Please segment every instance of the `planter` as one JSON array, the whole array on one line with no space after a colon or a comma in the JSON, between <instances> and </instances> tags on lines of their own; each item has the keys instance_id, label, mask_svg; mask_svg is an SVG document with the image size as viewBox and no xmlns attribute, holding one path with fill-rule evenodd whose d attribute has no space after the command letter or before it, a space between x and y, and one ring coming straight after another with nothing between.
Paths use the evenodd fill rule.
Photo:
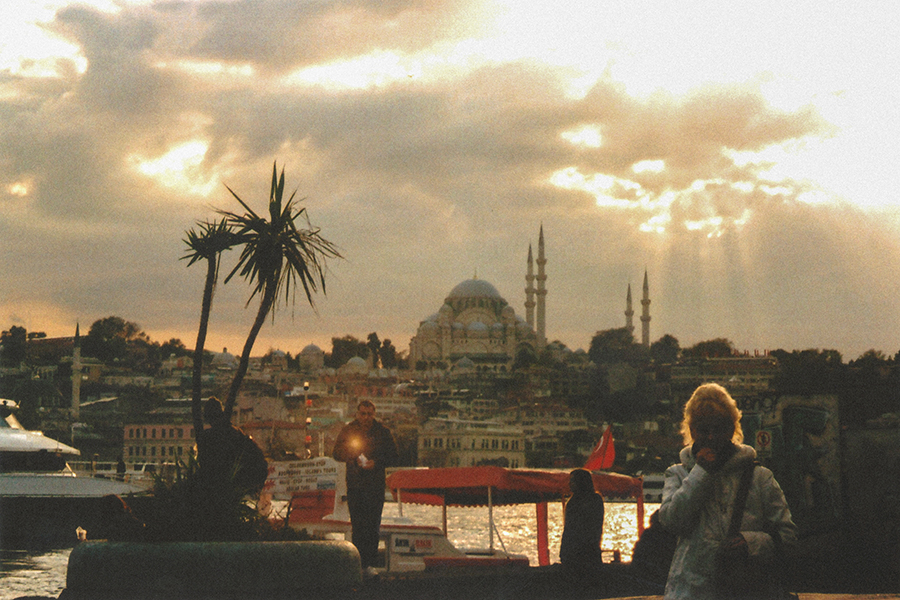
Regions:
<instances>
[{"instance_id":1,"label":"planter","mask_svg":"<svg viewBox=\"0 0 900 600\"><path fill-rule=\"evenodd\" d=\"M343 541L170 543L114 542L82 542L72 550L68 564L66 588L59 599L140 598L222 598L339 597L361 584L362 576L358 552L352 544Z\"/></svg>"}]
</instances>

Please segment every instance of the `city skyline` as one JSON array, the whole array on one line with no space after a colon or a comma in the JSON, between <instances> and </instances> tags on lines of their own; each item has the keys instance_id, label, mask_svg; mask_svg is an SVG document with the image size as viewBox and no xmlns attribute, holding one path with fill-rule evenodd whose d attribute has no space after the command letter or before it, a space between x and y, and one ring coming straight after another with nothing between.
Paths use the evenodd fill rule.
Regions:
<instances>
[{"instance_id":1,"label":"city skyline","mask_svg":"<svg viewBox=\"0 0 900 600\"><path fill-rule=\"evenodd\" d=\"M828 348L851 360L872 348L893 356L900 348L900 205L897 201L900 124L896 103L900 8L891 4L738 2L693 4L571 2L563 12L552 2L468 1L370 3L190 0L184 2L51 0L0 7L0 140L0 329L16 325L58 338L112 314L137 323L157 342L176 337L194 347L205 269L182 262L185 231L222 209L238 210L225 184L261 212L275 160L316 226L346 257L329 263L325 295L316 296L317 314L302 302L280 307L253 347L256 356L274 347L294 354L311 342L329 352L331 337L377 333L405 351L420 321L437 312L450 289L475 274L494 285L519 316L525 314L526 253L544 227L547 259L546 335L574 349L587 347L595 331L625 326L625 296L650 276L650 342L671 333L685 346L724 336L740 350ZM206 349L240 352L255 311L245 284L219 282ZM223 275L237 259L234 251L224 257Z\"/></svg>"}]
</instances>

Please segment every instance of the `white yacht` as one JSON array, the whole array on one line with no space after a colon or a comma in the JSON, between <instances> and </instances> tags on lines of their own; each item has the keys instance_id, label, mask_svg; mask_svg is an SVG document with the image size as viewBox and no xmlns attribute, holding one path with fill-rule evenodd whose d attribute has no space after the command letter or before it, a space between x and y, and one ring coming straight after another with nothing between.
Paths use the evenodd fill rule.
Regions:
<instances>
[{"instance_id":1,"label":"white yacht","mask_svg":"<svg viewBox=\"0 0 900 600\"><path fill-rule=\"evenodd\" d=\"M0 398L0 549L52 544L75 544L77 527L89 529L98 517L98 499L108 495L125 496L145 492L147 487L123 481L79 476L68 466L67 461L81 455L78 449L44 436L41 432L25 430L14 415L18 405L10 400Z\"/></svg>"}]
</instances>

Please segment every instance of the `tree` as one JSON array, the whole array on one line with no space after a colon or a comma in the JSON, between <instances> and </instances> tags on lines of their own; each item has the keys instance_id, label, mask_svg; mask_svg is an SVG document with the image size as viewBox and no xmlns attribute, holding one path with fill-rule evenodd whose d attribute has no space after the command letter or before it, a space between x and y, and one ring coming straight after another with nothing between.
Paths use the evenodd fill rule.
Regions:
<instances>
[{"instance_id":1,"label":"tree","mask_svg":"<svg viewBox=\"0 0 900 600\"><path fill-rule=\"evenodd\" d=\"M348 334L340 338L332 338L332 352L325 357L325 366L333 368L338 368L344 365L347 361L356 356L365 357L368 350L366 343Z\"/></svg>"},{"instance_id":2,"label":"tree","mask_svg":"<svg viewBox=\"0 0 900 600\"><path fill-rule=\"evenodd\" d=\"M368 349L372 362L372 368L378 368L380 356L379 355L379 351L381 347L381 342L376 332L373 332L369 334L368 333L366 346Z\"/></svg>"},{"instance_id":3,"label":"tree","mask_svg":"<svg viewBox=\"0 0 900 600\"><path fill-rule=\"evenodd\" d=\"M184 241L189 251L181 258L189 260L188 267L201 260L206 261L207 269L202 299L200 321L193 356L192 385L192 419L196 433L203 430L202 406L201 405L203 356L214 292L217 284L221 253L231 248L235 242L235 236L227 219L222 219L216 222L197 223L198 229L192 229L186 233Z\"/></svg>"},{"instance_id":4,"label":"tree","mask_svg":"<svg viewBox=\"0 0 900 600\"><path fill-rule=\"evenodd\" d=\"M537 362L537 358L534 351L530 347L524 346L516 353L512 369L515 371L521 371L526 370Z\"/></svg>"},{"instance_id":5,"label":"tree","mask_svg":"<svg viewBox=\"0 0 900 600\"><path fill-rule=\"evenodd\" d=\"M732 356L734 352L734 346L732 342L725 338L717 338L700 342L693 346L682 351L682 357L707 358L726 358Z\"/></svg>"},{"instance_id":6,"label":"tree","mask_svg":"<svg viewBox=\"0 0 900 600\"><path fill-rule=\"evenodd\" d=\"M842 358L839 352L835 350L828 350L810 349L788 352L780 348L769 353L777 360L778 372L770 385L781 393L794 394L835 393L844 385L846 377L846 367L842 362Z\"/></svg>"},{"instance_id":7,"label":"tree","mask_svg":"<svg viewBox=\"0 0 900 600\"><path fill-rule=\"evenodd\" d=\"M117 316L111 316L95 321L91 326L88 333L82 341L82 350L86 356L90 356L107 363L118 362L133 367L136 357L134 352L129 355L129 345L133 346L139 340L149 344L149 339L137 323L127 321Z\"/></svg>"},{"instance_id":8,"label":"tree","mask_svg":"<svg viewBox=\"0 0 900 600\"><path fill-rule=\"evenodd\" d=\"M598 365L622 362L644 362L649 358L647 349L640 344L636 343L631 331L624 327L599 332L592 338L588 354L591 361Z\"/></svg>"},{"instance_id":9,"label":"tree","mask_svg":"<svg viewBox=\"0 0 900 600\"><path fill-rule=\"evenodd\" d=\"M2 349L0 356L3 366L15 367L24 362L26 358L27 342L27 336L25 327L15 326L11 326L8 331L3 331L0 335L0 346Z\"/></svg>"},{"instance_id":10,"label":"tree","mask_svg":"<svg viewBox=\"0 0 900 600\"><path fill-rule=\"evenodd\" d=\"M327 258L342 258L335 245L321 236L318 228L312 228L304 208L298 208L294 200L296 191L284 202L284 168L278 177L277 164L274 164L268 204L269 218L258 216L230 187L226 188L247 212L242 214L226 211L219 211L234 228L241 251L237 264L225 279L225 284L237 273L250 284L252 289L247 305L259 294L260 300L258 310L244 346L225 404L225 416L230 418L240 386L248 368L252 348L262 326L281 296L288 303L294 301L298 284L302 287L309 305L314 309L313 294L321 287L324 295L326 262ZM297 228L297 219L305 218L308 229Z\"/></svg>"},{"instance_id":11,"label":"tree","mask_svg":"<svg viewBox=\"0 0 900 600\"><path fill-rule=\"evenodd\" d=\"M397 367L398 360L397 355L397 349L392 345L392 341L386 338L382 342L381 347L379 351L379 355L382 367L386 369L391 369Z\"/></svg>"},{"instance_id":12,"label":"tree","mask_svg":"<svg viewBox=\"0 0 900 600\"><path fill-rule=\"evenodd\" d=\"M680 352L680 348L678 339L671 335L667 334L651 344L650 349L651 358L658 364L672 364L677 360Z\"/></svg>"}]
</instances>

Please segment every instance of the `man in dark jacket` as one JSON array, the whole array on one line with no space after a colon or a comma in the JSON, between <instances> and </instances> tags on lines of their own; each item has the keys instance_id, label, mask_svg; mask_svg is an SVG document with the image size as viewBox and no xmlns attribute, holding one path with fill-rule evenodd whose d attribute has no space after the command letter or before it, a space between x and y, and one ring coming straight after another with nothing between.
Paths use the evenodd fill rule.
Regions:
<instances>
[{"instance_id":1,"label":"man in dark jacket","mask_svg":"<svg viewBox=\"0 0 900 600\"><path fill-rule=\"evenodd\" d=\"M333 453L335 459L346 463L347 498L351 521L352 541L359 551L363 570L374 566L377 555L381 518L385 497L385 468L394 465L397 460L396 446L391 432L375 418L375 405L370 401L364 400L359 403L355 420L346 425L338 435Z\"/></svg>"}]
</instances>

